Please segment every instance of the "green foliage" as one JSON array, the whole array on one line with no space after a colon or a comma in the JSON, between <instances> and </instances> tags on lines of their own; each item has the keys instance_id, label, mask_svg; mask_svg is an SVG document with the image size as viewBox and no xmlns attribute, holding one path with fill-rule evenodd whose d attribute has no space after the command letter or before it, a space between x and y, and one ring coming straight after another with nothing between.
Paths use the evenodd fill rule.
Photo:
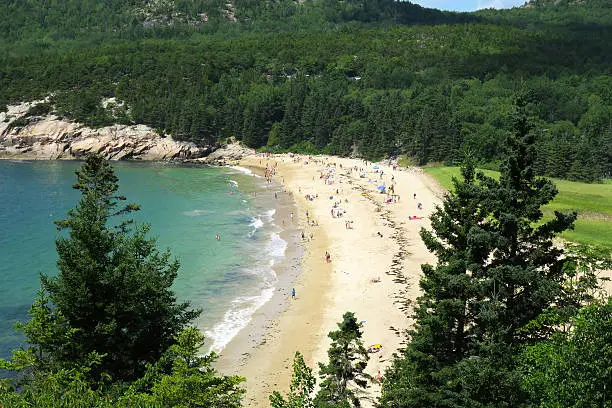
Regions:
<instances>
[{"instance_id":1,"label":"green foliage","mask_svg":"<svg viewBox=\"0 0 612 408\"><path fill-rule=\"evenodd\" d=\"M49 295L41 288L37 298L32 305L28 313L30 319L25 323L17 323L14 328L23 332L30 347L13 351L12 370L21 371L32 368L44 372L65 366L65 359L71 354L73 337L78 330L70 327L66 319L59 310L53 308L49 301Z\"/></svg>"},{"instance_id":2,"label":"green foliage","mask_svg":"<svg viewBox=\"0 0 612 408\"><path fill-rule=\"evenodd\" d=\"M27 116L22 116L10 122L8 128L10 129L21 128L26 126L30 124L30 120Z\"/></svg>"},{"instance_id":3,"label":"green foliage","mask_svg":"<svg viewBox=\"0 0 612 408\"><path fill-rule=\"evenodd\" d=\"M612 267L612 259L608 250L596 247L580 245L566 245L564 252L564 263L563 267L565 276L562 293L557 301L524 327L521 331L532 338L546 339L558 332L566 332L572 329L572 321L582 308L594 304L601 304L608 296L603 288L604 282L609 281L607 277L601 275L602 271L609 271Z\"/></svg>"},{"instance_id":4,"label":"green foliage","mask_svg":"<svg viewBox=\"0 0 612 408\"><path fill-rule=\"evenodd\" d=\"M43 116L47 114L52 110L52 106L50 103L44 102L43 103L39 103L35 104L29 108L25 116Z\"/></svg>"},{"instance_id":5,"label":"green foliage","mask_svg":"<svg viewBox=\"0 0 612 408\"><path fill-rule=\"evenodd\" d=\"M159 361L148 365L144 376L131 384L127 389L120 385L114 388L99 384L94 388L90 382L90 370L102 362L100 356L92 355L85 365L74 364L72 368L52 369L40 371L38 367L34 369L28 381L20 383L18 388L9 380L0 380L0 406L21 407L75 408L83 407L108 408L112 407L125 408L140 407L163 408L167 407L238 408L244 392L238 385L245 380L237 376L219 376L211 366L216 356L199 356L199 350L203 342L203 337L195 328L188 328L178 334L173 345L163 354ZM3 368L15 369L15 365L5 363Z\"/></svg>"},{"instance_id":6,"label":"green foliage","mask_svg":"<svg viewBox=\"0 0 612 408\"><path fill-rule=\"evenodd\" d=\"M331 332L327 336L333 340L328 351L329 364L319 363L319 374L322 379L320 389L314 401L316 407L343 407L360 406L356 387L365 388L370 377L364 371L369 357L361 339L362 333L356 318L352 312L346 312L343 316L343 321L338 324L339 330Z\"/></svg>"},{"instance_id":7,"label":"green foliage","mask_svg":"<svg viewBox=\"0 0 612 408\"><path fill-rule=\"evenodd\" d=\"M609 8L591 3L575 7L551 7L455 14L390 0L335 2L325 0L257 2L205 0L164 2L79 0L49 4L40 0L16 1L1 2L0 43L0 105L49 97L56 114L95 127L116 123L148 125L178 139L208 145L233 136L252 147L283 151L295 147L342 155L357 155L370 159L403 154L420 164L434 161L455 164L466 147L483 163L497 163L503 159L503 142L511 129L512 94L519 88L531 90L529 109L539 124L535 170L538 174L591 182L612 174L612 132L609 119L612 106L609 62L605 56L612 54L607 28L612 20ZM107 104L108 98L116 98L118 104Z\"/></svg>"},{"instance_id":8,"label":"green foliage","mask_svg":"<svg viewBox=\"0 0 612 408\"><path fill-rule=\"evenodd\" d=\"M588 305L596 301L605 299L605 292L602 291L602 285L611 279L604 276L600 276L603 271L607 271L612 269L612 258L609 251L605 248L582 245L569 245L564 249L566 260L564 266L567 270L568 279L566 291L571 293L571 298L578 302L579 306Z\"/></svg>"},{"instance_id":9,"label":"green foliage","mask_svg":"<svg viewBox=\"0 0 612 408\"><path fill-rule=\"evenodd\" d=\"M4 380L0 385L0 406L15 408L37 407L56 408L109 408L117 406L110 399L90 387L87 379L88 375L88 369L74 369L72 370L62 370L51 372L47 372L44 376L40 376L34 381L22 386L17 390L12 387Z\"/></svg>"},{"instance_id":10,"label":"green foliage","mask_svg":"<svg viewBox=\"0 0 612 408\"><path fill-rule=\"evenodd\" d=\"M548 340L526 348L519 358L519 366L523 373L523 387L529 394L536 407L612 407L612 392L609 385L612 379L612 297L605 302L583 308L572 321L570 330L557 333Z\"/></svg>"},{"instance_id":11,"label":"green foliage","mask_svg":"<svg viewBox=\"0 0 612 408\"><path fill-rule=\"evenodd\" d=\"M100 365L103 356L94 351L78 362L67 360L76 329L71 329L61 313L51 308L47 294L41 289L38 297L32 305L29 312L30 319L26 324L18 323L15 327L23 332L30 347L14 350L10 361L0 360L0 369L13 371L13 375L0 380L0 406L21 407L111 407L110 399L104 398L100 392L103 382L92 384L90 376L91 370Z\"/></svg>"},{"instance_id":12,"label":"green foliage","mask_svg":"<svg viewBox=\"0 0 612 408\"><path fill-rule=\"evenodd\" d=\"M316 381L312 373L312 369L305 364L303 357L300 352L296 352L293 363L293 371L289 394L284 398L278 391L274 391L270 398L271 408L314 408L315 406L311 395L314 389Z\"/></svg>"},{"instance_id":13,"label":"green foliage","mask_svg":"<svg viewBox=\"0 0 612 408\"><path fill-rule=\"evenodd\" d=\"M239 408L244 391L239 385L245 379L238 376L219 376L211 365L217 357L213 354L201 356L199 351L203 344L204 337L194 328L190 328L183 331L177 336L175 344L169 347L162 357L154 364L148 366L144 376L132 384L129 391L118 400L120 406L186 407L219 408ZM168 366L172 367L169 373L165 374Z\"/></svg>"},{"instance_id":14,"label":"green foliage","mask_svg":"<svg viewBox=\"0 0 612 408\"><path fill-rule=\"evenodd\" d=\"M307 141L304 141L292 146L290 150L297 153L304 154L314 154L318 153L318 149L311 142Z\"/></svg>"},{"instance_id":15,"label":"green foliage","mask_svg":"<svg viewBox=\"0 0 612 408\"><path fill-rule=\"evenodd\" d=\"M561 250L553 247L552 238L571 226L577 215L556 213L554 219L543 223L541 207L553 200L557 191L552 181L534 176L534 138L523 100L519 98L513 120L514 133L507 140L507 159L502 163L499 181L476 172L472 157L467 158L462 169L462 181L454 180L454 188L430 217L433 231L422 230L421 235L426 247L439 258L436 266L422 265L423 276L420 283L423 293L415 310L416 328L410 332L411 342L387 374L388 381L383 384L382 405L392 407L438 406L442 407L463 406L504 407L519 406L525 399L513 358L520 346L539 340L541 333L523 330L543 311L565 299L564 283L567 277Z\"/></svg>"},{"instance_id":16,"label":"green foliage","mask_svg":"<svg viewBox=\"0 0 612 408\"><path fill-rule=\"evenodd\" d=\"M134 203L118 207L125 198L117 195L117 179L110 165L100 155L90 155L77 173L77 183L73 186L83 194L77 207L68 211L68 219L55 222L60 229L69 229L68 236L56 240L59 273L56 277L42 276L42 283L56 309L74 331L63 349L45 350L56 358L72 362L81 360L94 351L104 355L101 365L92 372L97 378L104 373L114 380L132 380L143 374L146 364L156 361L167 348L173 344L175 335L200 313L190 309L188 303L178 304L170 288L176 276L179 265L177 261L170 261L170 252L159 253L155 246L155 240L146 238L148 226L139 226L132 230L129 219L113 225L111 218L139 209ZM67 355L58 354L65 349L69 351Z\"/></svg>"}]
</instances>

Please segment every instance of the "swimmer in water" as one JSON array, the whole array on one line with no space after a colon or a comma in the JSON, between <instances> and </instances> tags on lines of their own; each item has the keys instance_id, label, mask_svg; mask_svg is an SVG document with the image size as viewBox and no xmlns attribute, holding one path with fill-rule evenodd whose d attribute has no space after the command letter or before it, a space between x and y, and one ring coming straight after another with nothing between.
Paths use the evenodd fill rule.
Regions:
<instances>
[{"instance_id":1,"label":"swimmer in water","mask_svg":"<svg viewBox=\"0 0 612 408\"><path fill-rule=\"evenodd\" d=\"M218 233L216 236L216 240L218 240L219 242L220 238L219 234Z\"/></svg>"}]
</instances>

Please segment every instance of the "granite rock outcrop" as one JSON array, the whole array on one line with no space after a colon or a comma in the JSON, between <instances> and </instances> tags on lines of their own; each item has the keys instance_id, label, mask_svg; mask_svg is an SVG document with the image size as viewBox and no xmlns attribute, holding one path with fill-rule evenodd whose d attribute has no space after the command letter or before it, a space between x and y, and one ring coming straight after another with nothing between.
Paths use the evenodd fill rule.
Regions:
<instances>
[{"instance_id":1,"label":"granite rock outcrop","mask_svg":"<svg viewBox=\"0 0 612 408\"><path fill-rule=\"evenodd\" d=\"M199 147L192 143L174 140L169 136L163 136L146 125L116 125L97 128L92 128L65 120L53 115L39 116L25 116L32 104L24 103L16 106L10 106L7 112L0 113L0 158L44 160L65 159L79 159L91 152L97 152L110 160L151 160L155 161L196 159L207 155L215 149L211 147Z\"/></svg>"}]
</instances>

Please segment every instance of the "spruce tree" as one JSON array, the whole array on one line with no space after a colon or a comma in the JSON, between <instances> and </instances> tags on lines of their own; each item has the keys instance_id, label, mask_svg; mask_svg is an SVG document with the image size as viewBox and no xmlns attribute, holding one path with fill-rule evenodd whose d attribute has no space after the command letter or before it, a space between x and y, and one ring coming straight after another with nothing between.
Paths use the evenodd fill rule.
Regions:
<instances>
[{"instance_id":1,"label":"spruce tree","mask_svg":"<svg viewBox=\"0 0 612 408\"><path fill-rule=\"evenodd\" d=\"M319 362L320 374L322 379L321 388L314 401L316 407L343 407L360 406L359 399L356 394L355 387L365 388L370 377L364 372L369 357L361 339L362 333L356 318L352 312L346 312L343 316L343 321L338 324L339 330L328 333L328 337L332 339L332 343L328 351L329 363L326 365Z\"/></svg>"},{"instance_id":2,"label":"spruce tree","mask_svg":"<svg viewBox=\"0 0 612 408\"><path fill-rule=\"evenodd\" d=\"M56 222L58 228L68 230L68 236L56 239L59 272L57 276L41 276L42 284L56 308L75 331L70 338L71 347L62 347L64 354L60 357L75 362L84 361L90 353L95 352L103 356L102 362L92 374L99 377L103 372L115 380L129 380L139 377L144 371L146 364L156 361L174 342L174 337L199 314L186 303L178 303L171 287L177 275L179 263L170 259L170 251L158 252L155 240L146 236L149 229L147 225L138 226L120 216L139 209L135 204L120 205L126 198L117 194L118 179L109 163L99 155L90 155L76 172L77 182L73 187L81 192L82 196L77 206L69 211L67 219ZM70 356L64 353L71 349Z\"/></svg>"},{"instance_id":3,"label":"spruce tree","mask_svg":"<svg viewBox=\"0 0 612 408\"><path fill-rule=\"evenodd\" d=\"M556 234L571 227L577 215L555 213L554 219L543 223L541 207L551 201L557 193L554 183L546 179L535 177L533 167L535 156L533 135L524 102L518 98L513 131L507 141L507 157L502 167L499 181L475 172L473 164L469 159L462 167L463 181L454 180L456 190L449 194L431 216L432 231L422 230L421 235L426 247L438 257L437 266L422 265L423 276L420 283L423 294L418 300L415 329L410 332L410 344L386 375L381 402L384 407L405 407L518 406L524 398L513 358L520 346L537 341L537 337L524 330L527 324L563 296L563 283L566 278L563 268L562 251L553 245L552 240Z\"/></svg>"}]
</instances>

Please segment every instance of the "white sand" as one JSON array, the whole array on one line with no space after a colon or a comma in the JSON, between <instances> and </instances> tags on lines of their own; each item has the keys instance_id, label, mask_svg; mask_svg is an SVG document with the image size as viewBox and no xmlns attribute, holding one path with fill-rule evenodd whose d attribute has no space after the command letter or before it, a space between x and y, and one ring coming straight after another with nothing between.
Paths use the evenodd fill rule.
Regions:
<instances>
[{"instance_id":1,"label":"white sand","mask_svg":"<svg viewBox=\"0 0 612 408\"><path fill-rule=\"evenodd\" d=\"M384 346L380 352L371 354L366 372L375 377L391 364L393 355L404 345L405 331L413 323L409 316L419 292L420 264L435 263L435 256L427 251L418 233L422 227L429 228L428 216L441 201L444 190L431 178L416 168L394 170L389 166L378 166L384 172L383 177L364 161L324 156L306 156L272 155L269 159L259 155L243 159L240 165L261 169L277 165L275 179L283 183L285 189L294 195L299 214L285 221L306 234L300 275L295 285L296 299L290 299L291 288L278 288L287 300L288 306L280 317L267 324L267 333L255 350L249 350L239 364L226 365L223 374L237 373L247 378L247 394L243 402L247 407L270 407L269 396L274 389L286 394L291 380L293 356L299 349L309 366L318 371L317 362L327 363L327 350L330 344L327 334L335 329L346 311L354 312L358 320L363 321L363 342L365 346L380 343ZM363 407L372 407L380 392L379 384L373 383L366 391L361 401ZM393 185L400 200L389 204L383 203L387 196L376 191L379 184ZM320 176L322 172L327 173L330 168L335 169L332 184L327 184ZM342 217L332 217L330 211L336 201L345 213ZM244 351L245 345L229 344L227 352ZM317 220L318 226L307 225L306 210L310 221ZM308 201L305 194L318 194L318 198ZM325 263L326 250L331 254L331 263ZM348 171L356 166L366 171ZM352 230L346 228L346 221L351 221ZM409 216L419 216L417 220L409 220ZM423 206L422 211L417 208L419 201Z\"/></svg>"},{"instance_id":2,"label":"white sand","mask_svg":"<svg viewBox=\"0 0 612 408\"><path fill-rule=\"evenodd\" d=\"M295 285L296 300L288 299L289 305L279 318L272 322L263 342L241 365L230 370L247 378L247 394L243 405L251 407L269 407L269 396L273 390L288 392L292 372L291 364L296 350L301 351L310 367L316 368L318 362L327 362L328 332L336 329L346 311L354 312L359 321L363 321L363 341L366 347L378 343L384 345L380 352L371 354L366 372L375 377L380 370L382 374L405 339L404 331L413 323L408 317L412 310L411 305L419 294L418 283L421 263L435 263L435 257L427 251L419 236L420 227L429 227L427 217L440 200L441 189L417 169L392 170L391 166L380 166L383 176L361 160L316 156L310 161L307 156L274 155L269 158L254 156L243 159L239 165L262 168L276 166L277 172L274 178L294 195L299 213L290 222L297 223L306 236L301 275ZM382 203L387 196L376 191L379 184L392 185L392 176L396 194L400 196L400 201L389 204ZM366 389L363 406L371 406L381 390L376 383ZM334 162L336 166L332 184L327 184L320 176ZM330 211L336 201L345 213L342 217L332 217ZM319 226L307 226L306 211ZM318 194L318 198L308 202L306 194ZM325 251L331 254L331 263L325 263ZM346 221L352 221L352 229L346 229ZM408 216L420 216L419 220L409 220ZM356 166L366 171L349 171ZM423 203L423 210L417 209L417 202ZM288 294L291 288L283 288Z\"/></svg>"}]
</instances>

